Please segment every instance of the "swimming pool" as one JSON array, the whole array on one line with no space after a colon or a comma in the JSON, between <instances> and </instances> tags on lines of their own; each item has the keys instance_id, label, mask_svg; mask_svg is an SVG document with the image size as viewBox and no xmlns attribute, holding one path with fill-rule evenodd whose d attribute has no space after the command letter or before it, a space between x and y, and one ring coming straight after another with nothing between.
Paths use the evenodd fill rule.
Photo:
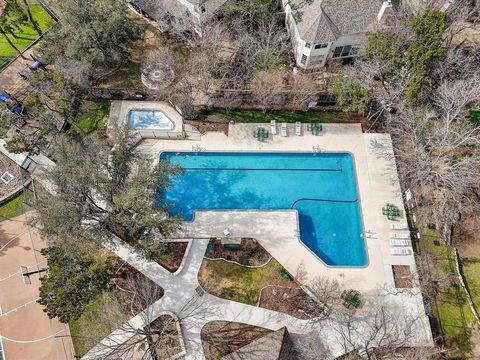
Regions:
<instances>
[{"instance_id":1,"label":"swimming pool","mask_svg":"<svg viewBox=\"0 0 480 360\"><path fill-rule=\"evenodd\" d=\"M297 209L299 216L301 241L314 253L329 266L365 266L367 262L353 160L352 155L347 153L256 153L234 152L162 152L160 158L182 166L186 172L172 179L172 185L163 196L165 200L173 203L171 214L180 214L187 220L193 220L194 210L255 209L273 210L282 209Z\"/></svg>"},{"instance_id":2,"label":"swimming pool","mask_svg":"<svg viewBox=\"0 0 480 360\"><path fill-rule=\"evenodd\" d=\"M163 112L159 110L137 109L129 110L127 115L129 127L132 129L148 129L173 130L174 124Z\"/></svg>"}]
</instances>

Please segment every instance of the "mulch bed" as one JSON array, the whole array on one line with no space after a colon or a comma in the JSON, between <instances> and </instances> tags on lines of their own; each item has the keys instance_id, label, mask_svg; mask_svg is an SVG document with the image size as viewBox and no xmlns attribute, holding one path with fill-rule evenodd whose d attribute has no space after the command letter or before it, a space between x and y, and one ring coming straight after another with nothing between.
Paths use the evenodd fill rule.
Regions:
<instances>
[{"instance_id":1,"label":"mulch bed","mask_svg":"<svg viewBox=\"0 0 480 360\"><path fill-rule=\"evenodd\" d=\"M262 337L273 331L263 328L240 323L221 321L213 321L208 323L202 328L201 337L206 359L209 360L213 360L220 359L221 357L233 352L259 338Z\"/></svg>"},{"instance_id":2,"label":"mulch bed","mask_svg":"<svg viewBox=\"0 0 480 360\"><path fill-rule=\"evenodd\" d=\"M162 315L151 323L153 331L160 333L159 337L152 339L157 342L155 350L158 360L168 359L182 351L180 340L180 334L178 333L174 318L169 315Z\"/></svg>"},{"instance_id":3,"label":"mulch bed","mask_svg":"<svg viewBox=\"0 0 480 360\"><path fill-rule=\"evenodd\" d=\"M188 245L188 242L165 242L165 248L163 252L158 256L153 259L156 262L165 268L172 273L178 270L182 262L186 249Z\"/></svg>"},{"instance_id":4,"label":"mulch bed","mask_svg":"<svg viewBox=\"0 0 480 360\"><path fill-rule=\"evenodd\" d=\"M413 287L412 280L412 274L411 276L410 266L406 265L392 265L392 271L393 271L395 287L398 288L411 288Z\"/></svg>"},{"instance_id":5,"label":"mulch bed","mask_svg":"<svg viewBox=\"0 0 480 360\"><path fill-rule=\"evenodd\" d=\"M117 258L114 260L116 264L115 268L117 269L111 280L111 286L119 290L124 299L126 304L128 304L133 300L133 295L131 292L143 290L138 288L140 281L141 281L142 286L150 286L157 289L155 291L151 291L152 295L156 295L154 299L148 299L152 302L156 301L164 296L164 290L133 267L127 263ZM134 312L137 313L143 311L148 304L143 304L139 302L135 302Z\"/></svg>"},{"instance_id":6,"label":"mulch bed","mask_svg":"<svg viewBox=\"0 0 480 360\"><path fill-rule=\"evenodd\" d=\"M217 259L222 258L227 260L234 261L240 264L250 266L258 266L263 265L272 257L255 239L249 238L242 238L241 241L240 249L235 250L229 249L224 249L221 243L221 240L215 239L211 239L205 255L208 259Z\"/></svg>"},{"instance_id":7,"label":"mulch bed","mask_svg":"<svg viewBox=\"0 0 480 360\"><path fill-rule=\"evenodd\" d=\"M318 304L313 300L300 288L288 288L271 286L263 289L259 303L260 307L288 314L301 319L307 320L320 315Z\"/></svg>"},{"instance_id":8,"label":"mulch bed","mask_svg":"<svg viewBox=\"0 0 480 360\"><path fill-rule=\"evenodd\" d=\"M199 120L186 120L185 122L193 126L199 130L201 134L208 132L223 132L228 136L228 128L229 120L221 118L215 115L210 115Z\"/></svg>"}]
</instances>

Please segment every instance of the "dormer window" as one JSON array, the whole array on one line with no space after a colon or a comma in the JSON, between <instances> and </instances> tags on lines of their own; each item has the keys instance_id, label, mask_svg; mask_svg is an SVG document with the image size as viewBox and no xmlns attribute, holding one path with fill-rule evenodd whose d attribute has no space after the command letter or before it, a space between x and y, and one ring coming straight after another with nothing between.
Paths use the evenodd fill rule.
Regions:
<instances>
[{"instance_id":1,"label":"dormer window","mask_svg":"<svg viewBox=\"0 0 480 360\"><path fill-rule=\"evenodd\" d=\"M311 44L307 42L306 41L305 46L306 48L310 49L311 48Z\"/></svg>"}]
</instances>

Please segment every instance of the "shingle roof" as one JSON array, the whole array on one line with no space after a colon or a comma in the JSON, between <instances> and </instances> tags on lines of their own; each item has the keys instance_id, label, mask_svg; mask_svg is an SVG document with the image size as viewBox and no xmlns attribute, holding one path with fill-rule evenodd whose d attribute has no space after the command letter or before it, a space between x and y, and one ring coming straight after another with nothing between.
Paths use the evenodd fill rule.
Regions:
<instances>
[{"instance_id":1,"label":"shingle roof","mask_svg":"<svg viewBox=\"0 0 480 360\"><path fill-rule=\"evenodd\" d=\"M223 360L289 360L293 360L296 358L291 350L292 346L288 331L286 327L284 327L276 331L270 333L246 345L234 352L223 357Z\"/></svg>"},{"instance_id":2,"label":"shingle roof","mask_svg":"<svg viewBox=\"0 0 480 360\"><path fill-rule=\"evenodd\" d=\"M292 13L297 25L300 36L303 40L314 43L333 41L343 35L359 33L367 31L376 23L378 14L384 0L291 0L290 5L292 9Z\"/></svg>"}]
</instances>

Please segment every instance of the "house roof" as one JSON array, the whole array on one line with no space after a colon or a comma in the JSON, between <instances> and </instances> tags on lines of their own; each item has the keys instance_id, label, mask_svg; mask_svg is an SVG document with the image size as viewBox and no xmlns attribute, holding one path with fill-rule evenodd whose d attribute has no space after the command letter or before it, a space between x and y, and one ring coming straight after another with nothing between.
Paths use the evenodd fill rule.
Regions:
<instances>
[{"instance_id":1,"label":"house roof","mask_svg":"<svg viewBox=\"0 0 480 360\"><path fill-rule=\"evenodd\" d=\"M304 40L313 43L319 43L333 41L337 39L343 35L361 33L370 30L377 21L377 16L384 0L291 0L290 4L293 16L296 22L300 37Z\"/></svg>"},{"instance_id":2,"label":"house roof","mask_svg":"<svg viewBox=\"0 0 480 360\"><path fill-rule=\"evenodd\" d=\"M270 333L242 347L236 351L223 357L222 360L260 360L258 359L267 360L292 360L296 358L291 351L292 346L287 328L285 327Z\"/></svg>"},{"instance_id":3,"label":"house roof","mask_svg":"<svg viewBox=\"0 0 480 360\"><path fill-rule=\"evenodd\" d=\"M131 2L145 12L154 19L158 21L162 20L167 13L177 19L182 19L184 24L201 22L211 17L217 10L221 6L228 0L164 0L148 1L142 0L131 0Z\"/></svg>"}]
</instances>

